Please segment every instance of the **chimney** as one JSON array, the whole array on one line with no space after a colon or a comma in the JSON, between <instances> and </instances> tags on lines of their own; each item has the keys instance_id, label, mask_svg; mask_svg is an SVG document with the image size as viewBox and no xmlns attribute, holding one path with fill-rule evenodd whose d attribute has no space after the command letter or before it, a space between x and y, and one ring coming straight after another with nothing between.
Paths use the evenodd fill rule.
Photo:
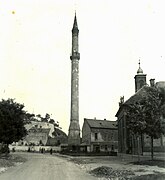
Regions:
<instances>
[{"instance_id":1,"label":"chimney","mask_svg":"<svg viewBox=\"0 0 165 180\"><path fill-rule=\"evenodd\" d=\"M120 97L119 108L124 102L124 96L122 96Z\"/></svg>"},{"instance_id":2,"label":"chimney","mask_svg":"<svg viewBox=\"0 0 165 180\"><path fill-rule=\"evenodd\" d=\"M150 79L150 86L153 87L155 86L155 79Z\"/></svg>"}]
</instances>

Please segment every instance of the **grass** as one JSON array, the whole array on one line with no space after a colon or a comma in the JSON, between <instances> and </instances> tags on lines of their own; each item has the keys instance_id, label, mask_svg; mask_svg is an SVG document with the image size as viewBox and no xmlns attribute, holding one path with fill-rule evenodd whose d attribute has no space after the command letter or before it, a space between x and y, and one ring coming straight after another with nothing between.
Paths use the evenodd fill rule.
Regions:
<instances>
[{"instance_id":1,"label":"grass","mask_svg":"<svg viewBox=\"0 0 165 180\"><path fill-rule=\"evenodd\" d=\"M12 154L4 155L6 154L1 154L0 157L0 167L10 167L16 165L18 163L22 163L26 161L26 159L18 155L13 154L11 155Z\"/></svg>"},{"instance_id":2,"label":"grass","mask_svg":"<svg viewBox=\"0 0 165 180\"><path fill-rule=\"evenodd\" d=\"M165 160L145 160L147 161L133 162L133 164L138 165L143 165L156 166L160 167L165 168Z\"/></svg>"},{"instance_id":3,"label":"grass","mask_svg":"<svg viewBox=\"0 0 165 180\"><path fill-rule=\"evenodd\" d=\"M150 174L138 176L132 178L131 180L164 180L165 178L165 174L159 173L161 174Z\"/></svg>"},{"instance_id":4,"label":"grass","mask_svg":"<svg viewBox=\"0 0 165 180\"><path fill-rule=\"evenodd\" d=\"M153 171L152 174L147 174L147 170L145 169L138 169L133 171L118 169L113 169L110 167L102 166L89 171L89 173L97 177L102 177L111 179L118 178L118 180L157 180L165 180L165 174L158 171ZM157 166L163 168L165 168L165 160L143 160L145 161L135 162L128 162L125 164L131 164L132 166L137 165L138 165ZM71 158L70 160L77 164L99 163L98 159L94 158ZM137 176L136 174L139 174L138 173L142 175ZM109 162L110 163L111 163L110 159ZM119 161L118 163L120 163ZM136 173L134 172L138 172Z\"/></svg>"}]
</instances>

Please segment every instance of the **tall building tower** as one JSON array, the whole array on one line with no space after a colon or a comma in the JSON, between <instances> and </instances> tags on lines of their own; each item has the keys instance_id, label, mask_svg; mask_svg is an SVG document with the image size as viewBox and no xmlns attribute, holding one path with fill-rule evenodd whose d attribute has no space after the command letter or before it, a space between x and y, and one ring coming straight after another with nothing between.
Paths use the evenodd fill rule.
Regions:
<instances>
[{"instance_id":1,"label":"tall building tower","mask_svg":"<svg viewBox=\"0 0 165 180\"><path fill-rule=\"evenodd\" d=\"M142 86L146 85L146 74L143 74L143 71L140 66L140 59L139 62L139 68L137 72L137 76L136 74L134 78L135 78L135 92L137 92L140 88L141 90Z\"/></svg>"},{"instance_id":2,"label":"tall building tower","mask_svg":"<svg viewBox=\"0 0 165 180\"><path fill-rule=\"evenodd\" d=\"M80 60L79 45L78 40L79 30L78 28L76 14L75 14L73 27L72 30L72 52L70 57L71 61L71 110L70 123L68 137L68 145L72 147L75 147L80 145L80 135L79 116L79 58Z\"/></svg>"}]
</instances>

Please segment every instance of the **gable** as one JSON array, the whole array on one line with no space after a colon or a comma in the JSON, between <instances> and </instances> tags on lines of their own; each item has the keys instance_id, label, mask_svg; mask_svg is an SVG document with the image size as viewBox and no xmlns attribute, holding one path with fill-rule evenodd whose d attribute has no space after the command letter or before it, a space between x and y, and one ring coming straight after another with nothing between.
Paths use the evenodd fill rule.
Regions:
<instances>
[{"instance_id":1,"label":"gable","mask_svg":"<svg viewBox=\"0 0 165 180\"><path fill-rule=\"evenodd\" d=\"M146 96L147 96L148 93L147 93L150 87L146 85L144 86L140 89L133 95L120 106L118 111L117 112L115 116L118 117L121 111L124 110L127 105L134 104L135 103L140 99Z\"/></svg>"}]
</instances>

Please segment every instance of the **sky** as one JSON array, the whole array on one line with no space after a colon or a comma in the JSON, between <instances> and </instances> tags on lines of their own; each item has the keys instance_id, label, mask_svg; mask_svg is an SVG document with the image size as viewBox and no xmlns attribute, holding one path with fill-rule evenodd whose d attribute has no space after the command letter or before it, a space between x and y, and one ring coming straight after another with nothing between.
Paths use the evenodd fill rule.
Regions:
<instances>
[{"instance_id":1,"label":"sky","mask_svg":"<svg viewBox=\"0 0 165 180\"><path fill-rule=\"evenodd\" d=\"M64 132L68 133L70 118L71 80L71 62L70 58L72 37L71 30L73 26L74 16L76 11L79 30L79 46L80 56L79 67L80 71L79 76L79 117L80 127L82 128L84 118L92 118L112 120L116 120L115 115L119 107L118 103L122 95L126 101L135 91L135 87L134 76L137 74L139 58L144 73L147 74L147 84L151 78L155 78L156 82L165 80L165 25L164 21L165 13L164 9L165 5L164 0L91 0L24 0L0 0L0 95L1 99L13 98L16 102L24 104L26 109L29 113L40 114L44 117L46 113L50 113L52 118L58 121Z\"/></svg>"}]
</instances>

